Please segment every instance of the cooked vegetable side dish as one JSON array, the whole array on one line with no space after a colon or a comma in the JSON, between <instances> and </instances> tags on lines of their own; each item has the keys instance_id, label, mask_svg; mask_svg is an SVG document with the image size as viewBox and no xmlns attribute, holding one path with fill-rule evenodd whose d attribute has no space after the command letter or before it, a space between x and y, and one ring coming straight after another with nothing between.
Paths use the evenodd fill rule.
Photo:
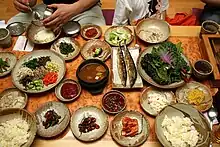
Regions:
<instances>
[{"instance_id":1,"label":"cooked vegetable side dish","mask_svg":"<svg viewBox=\"0 0 220 147\"><path fill-rule=\"evenodd\" d=\"M46 128L44 129L49 129L47 128L52 127L58 124L59 124L61 117L62 116L60 116L53 110L49 110L45 113L44 117L46 120L42 122L44 127Z\"/></svg>"},{"instance_id":2,"label":"cooked vegetable side dish","mask_svg":"<svg viewBox=\"0 0 220 147\"><path fill-rule=\"evenodd\" d=\"M129 117L124 117L122 120L122 126L123 124L122 133L121 131L122 136L129 137L133 137L138 134L138 128L139 130L138 125L138 121L137 119L133 119Z\"/></svg>"},{"instance_id":3,"label":"cooked vegetable side dish","mask_svg":"<svg viewBox=\"0 0 220 147\"><path fill-rule=\"evenodd\" d=\"M24 62L22 66L17 73L17 76L19 80L19 83L23 85L25 90L33 90L37 91L41 90L46 86L56 83L56 82L58 78L59 66L55 61L51 61L51 60L50 56L48 56L30 59L29 61Z\"/></svg>"},{"instance_id":4,"label":"cooked vegetable side dish","mask_svg":"<svg viewBox=\"0 0 220 147\"><path fill-rule=\"evenodd\" d=\"M60 49L61 54L67 55L73 52L74 52L75 49L74 48L71 43L61 42L59 47Z\"/></svg>"},{"instance_id":5,"label":"cooked vegetable side dish","mask_svg":"<svg viewBox=\"0 0 220 147\"><path fill-rule=\"evenodd\" d=\"M109 36L108 41L112 44L116 46L119 46L120 42L124 41L125 40L127 44L131 38L131 34L128 34L130 33L126 30L120 27L118 28L117 28L113 30L109 33Z\"/></svg>"},{"instance_id":6,"label":"cooked vegetable side dish","mask_svg":"<svg viewBox=\"0 0 220 147\"><path fill-rule=\"evenodd\" d=\"M181 43L176 44L176 45L170 42L165 42L156 47L155 46L151 52L152 53L147 53L141 60L141 65L142 67L145 71L157 84L164 85L173 84L171 83L179 82L183 80L188 80L190 73L191 68L190 67L187 63L185 59L183 58L182 53Z\"/></svg>"},{"instance_id":7,"label":"cooked vegetable side dish","mask_svg":"<svg viewBox=\"0 0 220 147\"><path fill-rule=\"evenodd\" d=\"M6 71L7 71L10 66L8 62L9 59L7 57L4 61L1 57L0 60L0 73L2 73Z\"/></svg>"},{"instance_id":8,"label":"cooked vegetable side dish","mask_svg":"<svg viewBox=\"0 0 220 147\"><path fill-rule=\"evenodd\" d=\"M205 94L202 90L198 89L189 89L188 93L187 91L187 96L189 104L198 105L199 105L203 102L205 98Z\"/></svg>"}]
</instances>

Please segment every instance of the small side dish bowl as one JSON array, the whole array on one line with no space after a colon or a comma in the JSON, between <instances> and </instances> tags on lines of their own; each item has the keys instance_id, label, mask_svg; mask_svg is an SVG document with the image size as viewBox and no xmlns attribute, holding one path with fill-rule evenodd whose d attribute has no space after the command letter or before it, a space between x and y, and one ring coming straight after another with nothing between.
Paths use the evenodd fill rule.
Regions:
<instances>
[{"instance_id":1,"label":"small side dish bowl","mask_svg":"<svg viewBox=\"0 0 220 147\"><path fill-rule=\"evenodd\" d=\"M138 37L139 38L143 41L147 43L159 43L165 41L170 35L170 27L168 23L162 20L152 19L145 19L141 21L136 25L135 32Z\"/></svg>"},{"instance_id":2,"label":"small side dish bowl","mask_svg":"<svg viewBox=\"0 0 220 147\"><path fill-rule=\"evenodd\" d=\"M17 61L17 57L11 52L0 52L0 60L3 60L5 66L1 65L0 72L0 77L5 76L10 73L15 66ZM5 64L6 61L6 64L9 64L7 65L5 65ZM5 70L6 68L6 72Z\"/></svg>"},{"instance_id":3,"label":"small side dish bowl","mask_svg":"<svg viewBox=\"0 0 220 147\"><path fill-rule=\"evenodd\" d=\"M199 60L197 60L193 65L193 72L194 76L200 80L203 80L209 77L210 73L211 75L213 71L213 67L212 65L209 61L201 59Z\"/></svg>"},{"instance_id":4,"label":"small side dish bowl","mask_svg":"<svg viewBox=\"0 0 220 147\"><path fill-rule=\"evenodd\" d=\"M126 100L124 95L120 91L114 90L112 90L108 92L103 96L102 101L102 108L108 113L112 114L116 114L122 111L126 108Z\"/></svg>"},{"instance_id":5,"label":"small side dish bowl","mask_svg":"<svg viewBox=\"0 0 220 147\"><path fill-rule=\"evenodd\" d=\"M100 26L92 24L87 24L83 26L82 27L80 33L83 38L87 40L94 39L95 39L99 38L102 34L102 30Z\"/></svg>"},{"instance_id":6,"label":"small side dish bowl","mask_svg":"<svg viewBox=\"0 0 220 147\"><path fill-rule=\"evenodd\" d=\"M1 110L9 108L21 108L21 109L25 108L26 104L27 104L28 98L27 94L23 92L16 88L10 88L6 89L2 92L0 94L0 110Z\"/></svg>"},{"instance_id":7,"label":"small side dish bowl","mask_svg":"<svg viewBox=\"0 0 220 147\"><path fill-rule=\"evenodd\" d=\"M81 86L86 89L92 94L97 94L102 92L108 81L109 77L109 69L107 65L103 62L101 60L95 59L89 59L81 63L77 69L76 74L76 76Z\"/></svg>"},{"instance_id":8,"label":"small side dish bowl","mask_svg":"<svg viewBox=\"0 0 220 147\"><path fill-rule=\"evenodd\" d=\"M55 88L55 92L56 96L60 101L67 102L73 101L79 97L81 93L81 87L79 83L71 79L65 79Z\"/></svg>"}]
</instances>

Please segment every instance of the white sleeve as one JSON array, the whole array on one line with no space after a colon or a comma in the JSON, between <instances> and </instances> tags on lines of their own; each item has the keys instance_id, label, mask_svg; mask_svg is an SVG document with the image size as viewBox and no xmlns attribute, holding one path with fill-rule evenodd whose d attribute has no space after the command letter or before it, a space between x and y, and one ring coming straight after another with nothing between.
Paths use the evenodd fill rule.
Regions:
<instances>
[{"instance_id":1,"label":"white sleeve","mask_svg":"<svg viewBox=\"0 0 220 147\"><path fill-rule=\"evenodd\" d=\"M162 4L161 8L161 12L166 11L169 7L169 0L161 0L161 6Z\"/></svg>"},{"instance_id":2,"label":"white sleeve","mask_svg":"<svg viewBox=\"0 0 220 147\"><path fill-rule=\"evenodd\" d=\"M116 8L115 9L113 21L112 25L127 25L129 20L129 12L127 8L126 7L126 3L125 1L127 0L117 0L116 4Z\"/></svg>"}]
</instances>

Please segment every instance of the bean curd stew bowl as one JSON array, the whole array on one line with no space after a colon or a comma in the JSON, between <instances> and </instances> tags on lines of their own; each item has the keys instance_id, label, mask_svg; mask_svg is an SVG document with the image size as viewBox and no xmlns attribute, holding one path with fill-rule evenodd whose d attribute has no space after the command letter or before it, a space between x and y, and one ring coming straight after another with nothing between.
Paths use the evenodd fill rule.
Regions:
<instances>
[{"instance_id":1,"label":"bean curd stew bowl","mask_svg":"<svg viewBox=\"0 0 220 147\"><path fill-rule=\"evenodd\" d=\"M122 111L126 108L126 100L124 95L120 91L114 90L112 90L108 92L103 96L102 101L102 108L108 113L112 114L116 114Z\"/></svg>"},{"instance_id":2,"label":"bean curd stew bowl","mask_svg":"<svg viewBox=\"0 0 220 147\"><path fill-rule=\"evenodd\" d=\"M76 76L79 82L82 87L83 88L87 89L91 94L97 94L102 92L108 81L109 75L109 69L105 63L100 60L96 59L88 59L80 64L76 72Z\"/></svg>"},{"instance_id":3,"label":"bean curd stew bowl","mask_svg":"<svg viewBox=\"0 0 220 147\"><path fill-rule=\"evenodd\" d=\"M197 61L196 61L193 66L193 73L196 78L200 80L203 80L208 78L213 71L213 67L211 63L210 62L206 60L201 59Z\"/></svg>"}]
</instances>

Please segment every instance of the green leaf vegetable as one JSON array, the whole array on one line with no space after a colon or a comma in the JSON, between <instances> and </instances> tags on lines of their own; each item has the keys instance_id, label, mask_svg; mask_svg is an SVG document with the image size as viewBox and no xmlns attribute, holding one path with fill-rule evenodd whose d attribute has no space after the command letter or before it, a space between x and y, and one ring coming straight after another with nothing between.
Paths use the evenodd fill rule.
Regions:
<instances>
[{"instance_id":1,"label":"green leaf vegetable","mask_svg":"<svg viewBox=\"0 0 220 147\"><path fill-rule=\"evenodd\" d=\"M34 58L33 59L28 61L24 63L24 67L25 66L33 70L37 68L37 67L44 66L45 66L48 61L51 61L50 57L48 56L44 57Z\"/></svg>"},{"instance_id":2,"label":"green leaf vegetable","mask_svg":"<svg viewBox=\"0 0 220 147\"><path fill-rule=\"evenodd\" d=\"M170 42L165 42L156 47L153 48L151 53L147 53L141 60L141 65L142 67L149 76L157 83L161 85L165 85L170 84L175 82L179 82L183 79L186 80L187 76L190 72L190 67L184 59L182 55L182 51L181 42L176 45Z\"/></svg>"},{"instance_id":3,"label":"green leaf vegetable","mask_svg":"<svg viewBox=\"0 0 220 147\"><path fill-rule=\"evenodd\" d=\"M67 55L71 53L75 50L72 45L72 44L64 42L61 42L59 47L60 49L61 54Z\"/></svg>"},{"instance_id":4,"label":"green leaf vegetable","mask_svg":"<svg viewBox=\"0 0 220 147\"><path fill-rule=\"evenodd\" d=\"M126 40L126 42L128 42L130 38L130 35L126 30L122 29L115 29L117 30L112 30L114 31L110 32L109 36L109 40L112 44L119 45L120 42L124 40Z\"/></svg>"},{"instance_id":5,"label":"green leaf vegetable","mask_svg":"<svg viewBox=\"0 0 220 147\"><path fill-rule=\"evenodd\" d=\"M8 62L7 63L7 59L4 61L1 57L0 59L0 73L2 73L8 70L7 68L11 67L10 66Z\"/></svg>"}]
</instances>

